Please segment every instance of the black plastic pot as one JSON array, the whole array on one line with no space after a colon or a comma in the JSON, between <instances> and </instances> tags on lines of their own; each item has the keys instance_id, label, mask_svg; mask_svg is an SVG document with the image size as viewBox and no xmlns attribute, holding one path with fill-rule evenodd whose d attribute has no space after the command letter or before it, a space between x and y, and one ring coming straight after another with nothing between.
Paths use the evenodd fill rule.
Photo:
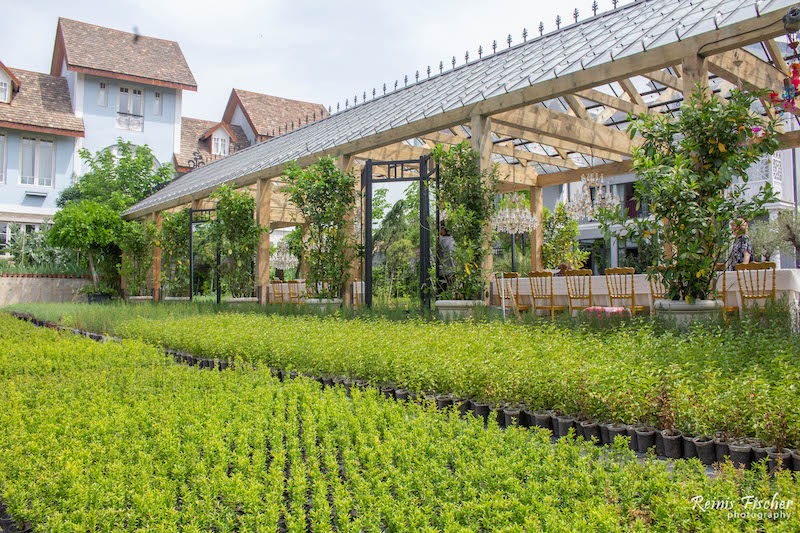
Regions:
<instances>
[{"instance_id":1,"label":"black plastic pot","mask_svg":"<svg viewBox=\"0 0 800 533\"><path fill-rule=\"evenodd\" d=\"M664 441L663 435L662 431L656 430L655 433L655 454L662 457L665 456Z\"/></svg>"},{"instance_id":2,"label":"black plastic pot","mask_svg":"<svg viewBox=\"0 0 800 533\"><path fill-rule=\"evenodd\" d=\"M716 458L716 448L714 439L707 436L699 436L694 438L694 442L697 452L697 456L704 465L709 466L713 464Z\"/></svg>"},{"instance_id":3,"label":"black plastic pot","mask_svg":"<svg viewBox=\"0 0 800 533\"><path fill-rule=\"evenodd\" d=\"M403 402L407 401L409 396L409 392L407 390L401 389L396 389L395 392L395 399L399 402Z\"/></svg>"},{"instance_id":4,"label":"black plastic pot","mask_svg":"<svg viewBox=\"0 0 800 533\"><path fill-rule=\"evenodd\" d=\"M640 453L647 453L651 448L655 448L655 436L656 430L650 427L636 428L637 442L637 448Z\"/></svg>"},{"instance_id":5,"label":"black plastic pot","mask_svg":"<svg viewBox=\"0 0 800 533\"><path fill-rule=\"evenodd\" d=\"M644 427L640 424L625 427L626 429L627 435L630 439L629 444L629 448L634 451L638 451L639 448L638 441L637 429L641 429Z\"/></svg>"},{"instance_id":6,"label":"black plastic pot","mask_svg":"<svg viewBox=\"0 0 800 533\"><path fill-rule=\"evenodd\" d=\"M768 452L769 448L764 446L754 444L752 447L752 463L756 463L760 461L764 460L768 458Z\"/></svg>"},{"instance_id":7,"label":"black plastic pot","mask_svg":"<svg viewBox=\"0 0 800 533\"><path fill-rule=\"evenodd\" d=\"M478 402L472 402L473 410L473 415L476 419L483 420L485 426L488 422L488 418L490 413L490 408L488 403Z\"/></svg>"},{"instance_id":8,"label":"black plastic pot","mask_svg":"<svg viewBox=\"0 0 800 533\"><path fill-rule=\"evenodd\" d=\"M750 468L752 460L752 445L748 443L732 441L728 443L729 453L729 457L734 466L738 468Z\"/></svg>"},{"instance_id":9,"label":"black plastic pot","mask_svg":"<svg viewBox=\"0 0 800 533\"><path fill-rule=\"evenodd\" d=\"M472 401L468 399L464 399L457 402L458 410L459 414L462 418L472 411Z\"/></svg>"},{"instance_id":10,"label":"black plastic pot","mask_svg":"<svg viewBox=\"0 0 800 533\"><path fill-rule=\"evenodd\" d=\"M600 445L607 445L611 442L609 433L608 428L609 424L604 422L599 424L601 439Z\"/></svg>"},{"instance_id":11,"label":"black plastic pot","mask_svg":"<svg viewBox=\"0 0 800 533\"><path fill-rule=\"evenodd\" d=\"M536 411L532 413L533 417L533 424L537 427L546 429L553 430L552 420L551 413L544 411Z\"/></svg>"},{"instance_id":12,"label":"black plastic pot","mask_svg":"<svg viewBox=\"0 0 800 533\"><path fill-rule=\"evenodd\" d=\"M587 420L581 422L581 426L583 430L584 439L590 442L594 441L596 445L602 445L602 439L601 430L599 424L596 420Z\"/></svg>"},{"instance_id":13,"label":"black plastic pot","mask_svg":"<svg viewBox=\"0 0 800 533\"><path fill-rule=\"evenodd\" d=\"M777 448L773 447L768 448L768 469L769 473L772 473L779 469L786 470L791 470L792 463L791 450L786 448L779 452Z\"/></svg>"},{"instance_id":14,"label":"black plastic pot","mask_svg":"<svg viewBox=\"0 0 800 533\"><path fill-rule=\"evenodd\" d=\"M681 432L676 430L664 430L658 433L660 434L663 448L663 456L673 459L677 459L682 457L683 447L683 436Z\"/></svg>"},{"instance_id":15,"label":"black plastic pot","mask_svg":"<svg viewBox=\"0 0 800 533\"><path fill-rule=\"evenodd\" d=\"M791 457L792 455L792 467L793 471L798 472L800 472L800 452L797 450L792 450Z\"/></svg>"},{"instance_id":16,"label":"black plastic pot","mask_svg":"<svg viewBox=\"0 0 800 533\"><path fill-rule=\"evenodd\" d=\"M613 444L614 440L618 437L626 437L628 434L627 430L627 426L620 424L612 423L607 425L609 438L607 444Z\"/></svg>"},{"instance_id":17,"label":"black plastic pot","mask_svg":"<svg viewBox=\"0 0 800 533\"><path fill-rule=\"evenodd\" d=\"M350 398L352 397L352 390L354 383L354 381L348 378L342 382L343 387L344 386L347 397Z\"/></svg>"},{"instance_id":18,"label":"black plastic pot","mask_svg":"<svg viewBox=\"0 0 800 533\"><path fill-rule=\"evenodd\" d=\"M526 408L522 408L520 416L520 425L524 427L535 427L535 420L534 413Z\"/></svg>"},{"instance_id":19,"label":"black plastic pot","mask_svg":"<svg viewBox=\"0 0 800 533\"><path fill-rule=\"evenodd\" d=\"M381 388L381 391L385 399L394 399L394 393L395 389L392 387L386 386Z\"/></svg>"},{"instance_id":20,"label":"black plastic pot","mask_svg":"<svg viewBox=\"0 0 800 533\"><path fill-rule=\"evenodd\" d=\"M494 419L498 426L502 428L507 427L505 421L505 417L504 408L494 405L491 406L491 412L493 413Z\"/></svg>"},{"instance_id":21,"label":"black plastic pot","mask_svg":"<svg viewBox=\"0 0 800 533\"><path fill-rule=\"evenodd\" d=\"M574 417L567 415L557 416L558 424L558 437L565 437L568 435L570 428L574 428L576 424L576 420Z\"/></svg>"},{"instance_id":22,"label":"black plastic pot","mask_svg":"<svg viewBox=\"0 0 800 533\"><path fill-rule=\"evenodd\" d=\"M282 369L278 369L277 372L277 376L279 380L279 381L284 382L286 378L286 372Z\"/></svg>"},{"instance_id":23,"label":"black plastic pot","mask_svg":"<svg viewBox=\"0 0 800 533\"><path fill-rule=\"evenodd\" d=\"M715 448L716 462L720 463L724 463L726 459L730 455L729 448L729 443L727 439L719 437L715 439Z\"/></svg>"},{"instance_id":24,"label":"black plastic pot","mask_svg":"<svg viewBox=\"0 0 800 533\"><path fill-rule=\"evenodd\" d=\"M333 378L331 377L323 377L322 380L323 385L326 387L332 387L333 385Z\"/></svg>"},{"instance_id":25,"label":"black plastic pot","mask_svg":"<svg viewBox=\"0 0 800 533\"><path fill-rule=\"evenodd\" d=\"M440 395L436 396L436 405L439 410L443 410L453 405L453 396L449 395Z\"/></svg>"},{"instance_id":26,"label":"black plastic pot","mask_svg":"<svg viewBox=\"0 0 800 533\"><path fill-rule=\"evenodd\" d=\"M295 371L291 371L289 374L290 379L295 380L293 379L297 379L299 374Z\"/></svg>"},{"instance_id":27,"label":"black plastic pot","mask_svg":"<svg viewBox=\"0 0 800 533\"><path fill-rule=\"evenodd\" d=\"M517 409L503 409L504 417L504 421L505 427L519 426L521 418L521 410Z\"/></svg>"},{"instance_id":28,"label":"black plastic pot","mask_svg":"<svg viewBox=\"0 0 800 533\"><path fill-rule=\"evenodd\" d=\"M227 369L229 365L228 361L224 360L220 360L222 361L219 361L219 370L222 371Z\"/></svg>"}]
</instances>

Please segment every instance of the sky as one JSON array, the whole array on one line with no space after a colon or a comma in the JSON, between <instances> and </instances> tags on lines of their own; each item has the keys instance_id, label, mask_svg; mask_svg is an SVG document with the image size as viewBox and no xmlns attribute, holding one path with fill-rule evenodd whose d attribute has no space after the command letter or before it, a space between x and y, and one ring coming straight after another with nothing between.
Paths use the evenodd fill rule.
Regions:
<instances>
[{"instance_id":1,"label":"sky","mask_svg":"<svg viewBox=\"0 0 800 533\"><path fill-rule=\"evenodd\" d=\"M524 27L530 36L537 35L540 21L545 24L545 32L554 30L556 15L561 15L562 26L573 22L572 11L578 7L581 20L591 15L592 0L545 1L473 0L409 0L402 2L341 0L334 2L271 0L206 1L200 0L143 0L112 2L107 0L39 1L6 0L0 25L0 59L6 66L49 73L58 16L126 31L137 29L143 35L177 41L197 81L199 91L184 93L183 116L219 121L233 87L282 97L310 101L333 107L366 91L370 95L374 87L379 93L384 82L390 88L407 74L412 81L418 69L423 77L428 64L436 72L440 60L449 66L454 55L461 65L468 50L473 60L480 45L488 52L494 39L503 48L510 33L514 43L521 41ZM599 12L612 9L612 0L598 0ZM632 1L622 0L620 6Z\"/></svg>"}]
</instances>

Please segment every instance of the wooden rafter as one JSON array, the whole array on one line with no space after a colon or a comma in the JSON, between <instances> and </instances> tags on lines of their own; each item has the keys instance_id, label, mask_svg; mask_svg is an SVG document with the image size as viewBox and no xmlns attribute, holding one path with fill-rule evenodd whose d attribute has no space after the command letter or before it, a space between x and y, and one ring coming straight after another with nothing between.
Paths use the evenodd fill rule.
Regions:
<instances>
[{"instance_id":1,"label":"wooden rafter","mask_svg":"<svg viewBox=\"0 0 800 533\"><path fill-rule=\"evenodd\" d=\"M628 77L623 79L619 80L619 85L623 88L624 92L628 95L632 102L640 106L646 107L646 103L644 101L642 97L632 82Z\"/></svg>"},{"instance_id":2,"label":"wooden rafter","mask_svg":"<svg viewBox=\"0 0 800 533\"><path fill-rule=\"evenodd\" d=\"M789 68L784 59L777 42L773 39L767 39L763 42L766 48L772 61L777 69L781 71L784 75L789 76L790 73Z\"/></svg>"},{"instance_id":3,"label":"wooden rafter","mask_svg":"<svg viewBox=\"0 0 800 533\"><path fill-rule=\"evenodd\" d=\"M578 118L586 120L590 119L589 113L587 111L585 107L576 96L572 95L565 95L564 98L567 103L569 107Z\"/></svg>"},{"instance_id":4,"label":"wooden rafter","mask_svg":"<svg viewBox=\"0 0 800 533\"><path fill-rule=\"evenodd\" d=\"M643 104L633 103L611 95L602 92L595 89L588 89L576 93L580 96L586 99L623 112L639 115L645 114L649 111L647 106Z\"/></svg>"},{"instance_id":5,"label":"wooden rafter","mask_svg":"<svg viewBox=\"0 0 800 533\"><path fill-rule=\"evenodd\" d=\"M683 92L683 83L681 79L662 70L659 70L644 74L645 77L660 84L679 92Z\"/></svg>"},{"instance_id":6,"label":"wooden rafter","mask_svg":"<svg viewBox=\"0 0 800 533\"><path fill-rule=\"evenodd\" d=\"M785 74L775 67L744 50L736 50L708 58L708 70L718 76L735 84L741 84L750 89L767 89L777 91L782 90Z\"/></svg>"},{"instance_id":7,"label":"wooden rafter","mask_svg":"<svg viewBox=\"0 0 800 533\"><path fill-rule=\"evenodd\" d=\"M530 142L542 144L564 152L565 156L567 151L601 158L613 161L621 161L622 157L618 154L583 144L563 140L547 135L536 133L522 129L518 127L495 123L493 125L493 131L500 135L505 135Z\"/></svg>"}]
</instances>

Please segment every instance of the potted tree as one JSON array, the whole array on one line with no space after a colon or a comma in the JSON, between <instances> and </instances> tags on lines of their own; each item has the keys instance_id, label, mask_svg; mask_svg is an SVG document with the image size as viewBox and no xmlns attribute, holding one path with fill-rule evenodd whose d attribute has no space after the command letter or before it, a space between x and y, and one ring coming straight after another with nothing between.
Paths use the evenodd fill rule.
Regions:
<instances>
[{"instance_id":1,"label":"potted tree","mask_svg":"<svg viewBox=\"0 0 800 533\"><path fill-rule=\"evenodd\" d=\"M432 152L434 159L440 168L440 178L437 196L439 208L447 222L447 228L453 240L453 249L449 251L449 263L452 267L448 284L441 292L435 304L440 317L447 319L465 318L471 316L475 306L482 305L485 292L487 272L483 269L483 260L490 252L490 220L495 210L494 198L497 180L497 168L480 171L478 154L472 150L467 141L446 149L441 145L437 145Z\"/></svg>"},{"instance_id":2,"label":"potted tree","mask_svg":"<svg viewBox=\"0 0 800 533\"><path fill-rule=\"evenodd\" d=\"M356 254L356 244L352 230L356 179L351 171L344 172L337 168L334 158L328 156L305 168L301 168L295 163L287 165L285 174L288 185L285 190L287 198L301 213L308 227L308 239L303 241L303 257L308 258L308 277L305 288L317 297L306 299L307 304L317 305L324 309L330 306L341 306L343 294L348 281L350 265Z\"/></svg>"},{"instance_id":3,"label":"potted tree","mask_svg":"<svg viewBox=\"0 0 800 533\"><path fill-rule=\"evenodd\" d=\"M622 209L614 208L601 209L598 218L605 232L629 240L646 241L654 239L668 244L659 250L658 258L667 298L654 301L657 316L669 315L681 324L717 311L723 305L716 298L717 263L725 263L734 236L729 225L735 219L752 219L766 212L763 206L775 197L768 184L755 194L746 190L748 182L747 170L763 156L774 153L779 145L776 135L777 122L750 113L751 104L762 94L734 90L726 104L712 97L698 87L683 107L677 119L658 114L645 115L631 124L628 129L631 136L641 134L644 143L634 149L633 168L639 178L633 190L637 203L648 206L652 217L628 219Z\"/></svg>"},{"instance_id":4,"label":"potted tree","mask_svg":"<svg viewBox=\"0 0 800 533\"><path fill-rule=\"evenodd\" d=\"M154 223L148 222L141 223L134 221L132 222L122 222L119 241L122 256L118 269L121 279L124 280L126 289L130 295L128 300L151 300L153 295L147 295L147 278L149 270L153 263L153 249L157 231Z\"/></svg>"}]
</instances>

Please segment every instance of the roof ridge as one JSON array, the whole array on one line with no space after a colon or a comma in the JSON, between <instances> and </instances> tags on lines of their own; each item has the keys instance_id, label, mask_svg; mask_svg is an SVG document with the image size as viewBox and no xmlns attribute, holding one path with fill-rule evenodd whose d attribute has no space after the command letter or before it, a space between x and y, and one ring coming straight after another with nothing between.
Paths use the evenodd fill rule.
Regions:
<instances>
[{"instance_id":1,"label":"roof ridge","mask_svg":"<svg viewBox=\"0 0 800 533\"><path fill-rule=\"evenodd\" d=\"M248 93L260 96L264 96L277 99L295 102L302 103L324 107L324 104L317 103L304 100L300 100L292 98L288 98L269 94L252 91L244 89L239 89L234 87L233 89L234 91Z\"/></svg>"},{"instance_id":2,"label":"roof ridge","mask_svg":"<svg viewBox=\"0 0 800 533\"><path fill-rule=\"evenodd\" d=\"M14 67L8 67L10 71L11 70L28 73L37 74L43 76L45 76L56 79L66 79L61 76L54 76L48 73L44 73L42 72L25 69L18 68Z\"/></svg>"},{"instance_id":3,"label":"roof ridge","mask_svg":"<svg viewBox=\"0 0 800 533\"><path fill-rule=\"evenodd\" d=\"M158 37L154 37L141 34L137 34L132 32L117 29L81 21L64 17L59 17L59 24L63 20L80 24L93 27L117 32L122 33L140 38L144 38L156 40L168 43L176 44L180 47L179 43L177 41L165 39Z\"/></svg>"}]
</instances>

